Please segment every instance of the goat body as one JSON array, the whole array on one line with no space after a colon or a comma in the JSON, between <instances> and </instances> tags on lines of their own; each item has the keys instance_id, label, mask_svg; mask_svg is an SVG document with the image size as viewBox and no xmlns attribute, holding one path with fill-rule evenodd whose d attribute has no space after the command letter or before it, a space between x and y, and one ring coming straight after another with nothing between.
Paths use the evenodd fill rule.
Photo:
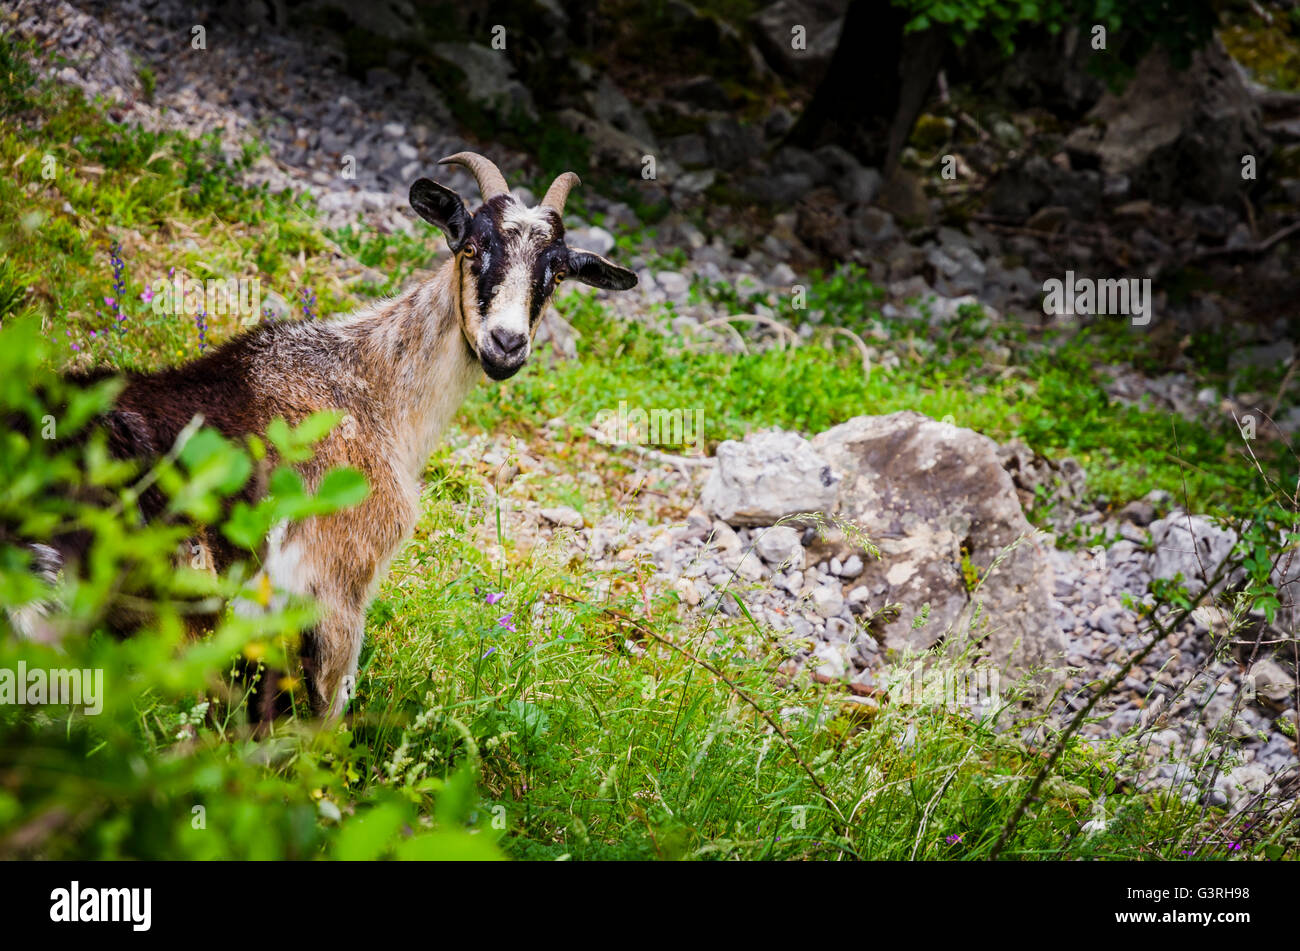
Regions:
<instances>
[{"instance_id":1,"label":"goat body","mask_svg":"<svg viewBox=\"0 0 1300 951\"><path fill-rule=\"evenodd\" d=\"M146 459L165 453L196 414L230 439L259 434L278 416L293 424L323 408L344 412L344 422L318 445L312 458L296 467L310 491L330 468L350 465L365 474L371 490L364 502L333 514L275 526L267 542L261 569L277 591L314 598L322 610L316 626L304 634L300 657L314 712L332 717L341 713L353 690L367 607L390 562L417 522L422 469L467 393L484 375L505 380L525 362L543 309L556 283L568 274L596 286L622 290L635 284L635 275L591 253L567 249L563 242L562 203L577 176L561 175L538 209L523 208L506 192L499 171L483 157L464 152L447 160L470 167L479 181L485 205L471 217L453 192L423 178L412 187L412 207L443 230L454 253L430 279L397 296L339 320L265 323L186 365L128 379L106 421L114 455ZM242 554L215 531L201 537L216 571L227 567ZM266 494L265 472L256 472L242 492L252 501ZM146 518L159 517L160 504L143 505Z\"/></svg>"}]
</instances>

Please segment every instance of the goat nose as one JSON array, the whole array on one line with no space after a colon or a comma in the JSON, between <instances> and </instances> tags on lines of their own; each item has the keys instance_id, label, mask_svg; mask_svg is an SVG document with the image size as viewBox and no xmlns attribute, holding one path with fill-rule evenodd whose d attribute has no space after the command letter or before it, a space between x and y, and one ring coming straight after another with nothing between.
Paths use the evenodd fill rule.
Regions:
<instances>
[{"instance_id":1,"label":"goat nose","mask_svg":"<svg viewBox=\"0 0 1300 951\"><path fill-rule=\"evenodd\" d=\"M509 358L513 357L523 350L527 342L527 338L525 334L515 331L502 328L494 328L491 332L491 337L498 348L503 357Z\"/></svg>"}]
</instances>

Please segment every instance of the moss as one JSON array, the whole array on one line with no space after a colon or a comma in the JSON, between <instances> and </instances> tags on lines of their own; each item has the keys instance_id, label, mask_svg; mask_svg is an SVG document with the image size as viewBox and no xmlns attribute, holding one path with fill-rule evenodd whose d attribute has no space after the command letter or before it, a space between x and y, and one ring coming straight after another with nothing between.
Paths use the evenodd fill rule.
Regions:
<instances>
[{"instance_id":1,"label":"moss","mask_svg":"<svg viewBox=\"0 0 1300 951\"><path fill-rule=\"evenodd\" d=\"M1300 23L1294 23L1282 16L1276 16L1271 26L1258 21L1248 24L1235 25L1223 30L1221 36L1227 50L1235 59L1248 69L1259 82L1277 89L1292 91L1300 90Z\"/></svg>"}]
</instances>

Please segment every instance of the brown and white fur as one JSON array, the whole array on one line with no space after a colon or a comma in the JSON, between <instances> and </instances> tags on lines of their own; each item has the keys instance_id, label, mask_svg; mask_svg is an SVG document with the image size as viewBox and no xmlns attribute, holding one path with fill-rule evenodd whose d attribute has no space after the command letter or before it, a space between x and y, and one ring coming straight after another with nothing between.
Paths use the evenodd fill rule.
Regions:
<instances>
[{"instance_id":1,"label":"brown and white fur","mask_svg":"<svg viewBox=\"0 0 1300 951\"><path fill-rule=\"evenodd\" d=\"M264 432L269 421L280 416L292 424L321 409L340 409L345 419L298 470L310 490L331 467L352 466L364 473L372 491L361 504L334 514L276 526L268 540L261 567L278 591L313 597L322 609L318 624L303 636L300 658L314 713L332 718L344 711L355 679L367 607L392 558L417 522L422 474L426 461L469 391L485 376L505 381L525 364L544 308L558 282L568 276L598 287L623 290L636 284L635 274L589 252L569 249L564 243L563 206L576 175L560 175L539 207L526 208L511 196L497 167L478 154L464 153L442 160L471 168L485 202L472 216L456 193L425 178L413 183L409 198L415 211L442 230L453 253L431 278L340 320L268 323L237 337L197 360L176 368L130 378L105 423L114 454L147 460L167 451L196 414L231 439ZM242 555L216 531L201 534L215 569L223 570ZM266 492L264 472L251 478L242 496L253 501ZM142 500L145 517L159 517L164 503L159 498ZM267 696L255 718L273 709Z\"/></svg>"}]
</instances>

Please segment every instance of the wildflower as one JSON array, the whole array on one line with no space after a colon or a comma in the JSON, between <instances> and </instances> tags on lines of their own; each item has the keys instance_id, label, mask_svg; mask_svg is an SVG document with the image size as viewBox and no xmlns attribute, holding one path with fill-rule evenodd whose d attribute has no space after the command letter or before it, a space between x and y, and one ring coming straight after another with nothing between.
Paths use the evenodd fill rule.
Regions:
<instances>
[{"instance_id":1,"label":"wildflower","mask_svg":"<svg viewBox=\"0 0 1300 951\"><path fill-rule=\"evenodd\" d=\"M126 285L124 274L124 261L121 254L121 247L120 242L114 241L110 248L110 260L113 273L113 295L104 297L105 305L116 310L116 317L120 333L125 319L125 314L121 303L125 297Z\"/></svg>"},{"instance_id":2,"label":"wildflower","mask_svg":"<svg viewBox=\"0 0 1300 951\"><path fill-rule=\"evenodd\" d=\"M516 628L512 621L513 617L513 612L510 612L498 619L497 624L513 634L516 630Z\"/></svg>"},{"instance_id":3,"label":"wildflower","mask_svg":"<svg viewBox=\"0 0 1300 951\"><path fill-rule=\"evenodd\" d=\"M486 595L486 603L489 605L493 605L502 599L504 596L504 592L491 592Z\"/></svg>"},{"instance_id":4,"label":"wildflower","mask_svg":"<svg viewBox=\"0 0 1300 951\"><path fill-rule=\"evenodd\" d=\"M491 647L488 651L484 653L480 659L484 659L496 651L496 647Z\"/></svg>"},{"instance_id":5,"label":"wildflower","mask_svg":"<svg viewBox=\"0 0 1300 951\"><path fill-rule=\"evenodd\" d=\"M953 833L945 837L945 842L950 845L954 845L962 842L963 837L962 834Z\"/></svg>"},{"instance_id":6,"label":"wildflower","mask_svg":"<svg viewBox=\"0 0 1300 951\"><path fill-rule=\"evenodd\" d=\"M140 295L140 299L146 304L150 304L154 296L154 294L151 287L146 286L144 290Z\"/></svg>"},{"instance_id":7,"label":"wildflower","mask_svg":"<svg viewBox=\"0 0 1300 951\"><path fill-rule=\"evenodd\" d=\"M201 354L206 349L206 311L201 309L195 316L195 321L197 326L199 339L199 350Z\"/></svg>"},{"instance_id":8,"label":"wildflower","mask_svg":"<svg viewBox=\"0 0 1300 951\"><path fill-rule=\"evenodd\" d=\"M313 290L309 288L301 288L300 295L304 319L311 320L318 319L315 311L316 301L316 296Z\"/></svg>"}]
</instances>

